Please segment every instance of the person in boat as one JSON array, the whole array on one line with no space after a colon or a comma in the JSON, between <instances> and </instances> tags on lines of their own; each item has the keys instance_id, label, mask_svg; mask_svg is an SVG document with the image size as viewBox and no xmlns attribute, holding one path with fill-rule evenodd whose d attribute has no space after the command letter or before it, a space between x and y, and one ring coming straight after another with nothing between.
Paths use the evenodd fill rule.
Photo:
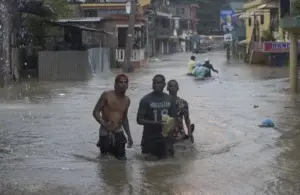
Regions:
<instances>
[{"instance_id":1,"label":"person in boat","mask_svg":"<svg viewBox=\"0 0 300 195\"><path fill-rule=\"evenodd\" d=\"M192 74L194 67L195 69L196 63L196 57L195 56L191 56L190 60L188 62L188 71L187 75L192 76L194 75Z\"/></svg>"},{"instance_id":2,"label":"person in boat","mask_svg":"<svg viewBox=\"0 0 300 195\"><path fill-rule=\"evenodd\" d=\"M211 77L211 71L218 73L218 70L214 69L213 65L211 64L209 59L207 58L206 57L204 64L202 66L210 70L207 72L206 71L205 77Z\"/></svg>"},{"instance_id":3,"label":"person in boat","mask_svg":"<svg viewBox=\"0 0 300 195\"><path fill-rule=\"evenodd\" d=\"M193 136L194 128L194 124L191 124L191 121L189 115L189 107L187 101L179 97L178 96L177 94L179 90L179 86L177 81L175 80L170 80L167 85L167 89L169 93L169 95L173 97L176 101L176 109L177 115L176 126L173 132L173 138L175 142L189 139L193 144L194 140ZM185 132L184 127L184 121L187 129L187 133Z\"/></svg>"}]
</instances>

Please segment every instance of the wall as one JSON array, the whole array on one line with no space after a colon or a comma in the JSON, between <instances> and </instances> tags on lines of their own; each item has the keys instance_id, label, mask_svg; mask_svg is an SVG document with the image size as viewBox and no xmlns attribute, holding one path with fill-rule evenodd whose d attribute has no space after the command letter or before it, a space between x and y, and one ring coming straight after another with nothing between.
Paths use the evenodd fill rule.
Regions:
<instances>
[{"instance_id":1,"label":"wall","mask_svg":"<svg viewBox=\"0 0 300 195\"><path fill-rule=\"evenodd\" d=\"M270 14L269 10L265 9L262 13L264 20L263 24L261 24L262 19L261 16L255 16L257 17L251 16L250 15L250 13L255 10L256 10L256 8L253 8L246 10L246 15L249 16L251 17L245 19L246 35L246 40L249 41L251 40L251 38L253 31L254 23L254 19L255 17L257 21L258 19L259 24L260 36L262 35L263 31L267 30L269 29L270 21ZM249 20L251 20L251 24L249 24Z\"/></svg>"},{"instance_id":2,"label":"wall","mask_svg":"<svg viewBox=\"0 0 300 195\"><path fill-rule=\"evenodd\" d=\"M88 49L88 59L90 67L93 73L97 75L98 74L104 72L108 72L110 69L110 54L111 50L110 48L106 48L100 47L102 48L94 48Z\"/></svg>"},{"instance_id":3,"label":"wall","mask_svg":"<svg viewBox=\"0 0 300 195\"><path fill-rule=\"evenodd\" d=\"M92 48L92 49L81 51L76 51L72 50L66 51L45 51L39 52L38 67L38 76L39 80L55 81L58 80L68 81L73 80L87 80L91 78L93 74L97 74L101 72L108 72L110 65L110 53L108 48Z\"/></svg>"},{"instance_id":4,"label":"wall","mask_svg":"<svg viewBox=\"0 0 300 195\"><path fill-rule=\"evenodd\" d=\"M270 10L268 9L257 9L258 6L262 4L263 4L263 0L255 0L254 2L248 3L244 5L244 8L247 9L245 15L249 16L252 11L262 12L262 13L264 16L264 24L262 24L260 23L260 36L261 36L263 31L266 30L268 30L270 27ZM245 19L246 35L246 40L249 41L251 40L251 37L253 30L254 19L253 21L254 16L251 16L252 23L251 27L248 23L249 19ZM283 29L279 28L280 38L282 38L282 30ZM276 3L279 8L280 6L280 2L278 1L272 3ZM258 20L260 22L260 16L256 16L256 17Z\"/></svg>"},{"instance_id":5,"label":"wall","mask_svg":"<svg viewBox=\"0 0 300 195\"><path fill-rule=\"evenodd\" d=\"M175 5L173 5L175 6L171 8L171 10L172 14L178 16L182 19L191 19L191 12L190 7L189 5L181 4L183 5L177 4ZM184 12L183 14L181 10L182 10L183 8Z\"/></svg>"}]
</instances>

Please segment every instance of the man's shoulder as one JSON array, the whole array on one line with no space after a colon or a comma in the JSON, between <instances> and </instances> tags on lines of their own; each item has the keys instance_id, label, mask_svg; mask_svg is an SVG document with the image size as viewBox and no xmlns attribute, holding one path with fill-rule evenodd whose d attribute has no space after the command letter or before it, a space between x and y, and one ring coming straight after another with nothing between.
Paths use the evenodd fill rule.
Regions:
<instances>
[{"instance_id":1,"label":"man's shoulder","mask_svg":"<svg viewBox=\"0 0 300 195\"><path fill-rule=\"evenodd\" d=\"M163 95L164 95L166 99L168 99L172 100L174 98L172 96L164 92L163 91Z\"/></svg>"},{"instance_id":2,"label":"man's shoulder","mask_svg":"<svg viewBox=\"0 0 300 195\"><path fill-rule=\"evenodd\" d=\"M177 100L184 104L188 104L188 102L184 99L180 97L176 98L179 99Z\"/></svg>"},{"instance_id":3,"label":"man's shoulder","mask_svg":"<svg viewBox=\"0 0 300 195\"><path fill-rule=\"evenodd\" d=\"M102 94L106 95L110 95L113 94L114 90L107 90L102 93Z\"/></svg>"},{"instance_id":4,"label":"man's shoulder","mask_svg":"<svg viewBox=\"0 0 300 195\"><path fill-rule=\"evenodd\" d=\"M147 94L142 97L140 101L148 101L152 96L152 92L151 92Z\"/></svg>"}]
</instances>

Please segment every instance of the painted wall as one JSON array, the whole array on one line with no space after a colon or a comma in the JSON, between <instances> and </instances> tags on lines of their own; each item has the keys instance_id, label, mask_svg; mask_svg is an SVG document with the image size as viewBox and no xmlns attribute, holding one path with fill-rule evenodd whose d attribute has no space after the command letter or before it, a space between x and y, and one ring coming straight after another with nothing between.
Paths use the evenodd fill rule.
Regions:
<instances>
[{"instance_id":1,"label":"painted wall","mask_svg":"<svg viewBox=\"0 0 300 195\"><path fill-rule=\"evenodd\" d=\"M245 18L244 21L246 29L246 40L249 41L251 40L254 24L254 18L259 21L260 37L264 31L269 29L271 20L270 15L270 9L257 9L257 7L265 3L264 2L263 0L255 0L255 1L248 3L244 4L244 9L246 9L245 14L245 15L249 17L250 18ZM257 16L254 17L253 14L251 17L250 14L254 11L258 12ZM280 39L282 39L282 29L279 28ZM277 2L273 2L278 5L277 6L278 8L280 7L280 3L279 0ZM263 17L261 16L259 15L263 15Z\"/></svg>"}]
</instances>

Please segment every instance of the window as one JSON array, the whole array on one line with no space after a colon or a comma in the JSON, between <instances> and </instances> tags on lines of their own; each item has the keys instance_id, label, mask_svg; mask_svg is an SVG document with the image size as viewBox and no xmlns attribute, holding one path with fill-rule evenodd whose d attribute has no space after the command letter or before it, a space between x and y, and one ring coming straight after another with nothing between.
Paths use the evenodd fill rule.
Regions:
<instances>
[{"instance_id":1,"label":"window","mask_svg":"<svg viewBox=\"0 0 300 195\"><path fill-rule=\"evenodd\" d=\"M176 14L177 16L180 15L180 9L178 8L176 8Z\"/></svg>"},{"instance_id":2,"label":"window","mask_svg":"<svg viewBox=\"0 0 300 195\"><path fill-rule=\"evenodd\" d=\"M260 22L262 26L264 23L264 15L261 15L260 18Z\"/></svg>"},{"instance_id":3,"label":"window","mask_svg":"<svg viewBox=\"0 0 300 195\"><path fill-rule=\"evenodd\" d=\"M252 18L249 18L248 21L248 26L251 26L252 24Z\"/></svg>"},{"instance_id":4,"label":"window","mask_svg":"<svg viewBox=\"0 0 300 195\"><path fill-rule=\"evenodd\" d=\"M97 17L97 10L96 9L93 9L89 10L84 10L84 17Z\"/></svg>"},{"instance_id":5,"label":"window","mask_svg":"<svg viewBox=\"0 0 300 195\"><path fill-rule=\"evenodd\" d=\"M184 14L185 13L185 9L183 8L181 8L181 14Z\"/></svg>"}]
</instances>

